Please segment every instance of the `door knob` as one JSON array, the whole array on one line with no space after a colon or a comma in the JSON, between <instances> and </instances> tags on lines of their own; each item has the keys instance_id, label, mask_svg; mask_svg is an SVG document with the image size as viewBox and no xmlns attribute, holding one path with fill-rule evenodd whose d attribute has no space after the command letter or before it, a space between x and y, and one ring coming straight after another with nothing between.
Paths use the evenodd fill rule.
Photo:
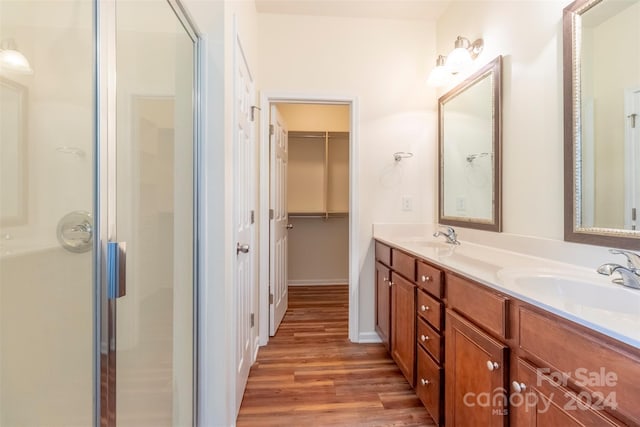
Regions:
<instances>
[{"instance_id":1,"label":"door knob","mask_svg":"<svg viewBox=\"0 0 640 427\"><path fill-rule=\"evenodd\" d=\"M240 252L244 253L248 253L250 249L250 245L246 244L237 243L237 254L241 253Z\"/></svg>"},{"instance_id":2,"label":"door knob","mask_svg":"<svg viewBox=\"0 0 640 427\"><path fill-rule=\"evenodd\" d=\"M293 224L287 224L286 227L286 229L290 230L294 228Z\"/></svg>"}]
</instances>

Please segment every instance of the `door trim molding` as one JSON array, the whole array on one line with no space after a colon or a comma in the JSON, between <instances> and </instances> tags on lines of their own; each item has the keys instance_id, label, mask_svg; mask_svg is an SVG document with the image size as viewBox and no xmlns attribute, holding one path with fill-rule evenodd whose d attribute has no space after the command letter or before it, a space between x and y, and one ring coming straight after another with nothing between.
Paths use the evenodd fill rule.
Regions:
<instances>
[{"instance_id":1,"label":"door trim molding","mask_svg":"<svg viewBox=\"0 0 640 427\"><path fill-rule=\"evenodd\" d=\"M350 105L349 189L350 193L349 204L349 321L348 335L351 342L359 342L359 260L360 256L358 224L359 214L359 170L358 166L359 118L358 98L354 96L304 93L276 92L262 91L260 101L260 170L259 234L260 250L259 273L259 329L260 345L267 345L269 338L269 195L270 188L269 173L270 167L269 144L269 105L274 102L291 103L337 104Z\"/></svg>"}]
</instances>

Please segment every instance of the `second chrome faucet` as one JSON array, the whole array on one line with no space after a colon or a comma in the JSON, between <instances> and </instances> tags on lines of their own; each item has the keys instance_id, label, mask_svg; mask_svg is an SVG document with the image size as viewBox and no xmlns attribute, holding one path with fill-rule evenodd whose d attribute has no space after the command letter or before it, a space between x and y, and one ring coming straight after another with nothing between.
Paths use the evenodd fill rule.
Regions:
<instances>
[{"instance_id":1,"label":"second chrome faucet","mask_svg":"<svg viewBox=\"0 0 640 427\"><path fill-rule=\"evenodd\" d=\"M627 259L627 267L613 263L607 263L600 266L596 271L600 274L610 276L614 273L620 273L620 279L613 279L613 283L619 283L625 286L636 289L640 289L640 255L630 251L614 249L608 251L612 254L619 254L625 256Z\"/></svg>"}]
</instances>

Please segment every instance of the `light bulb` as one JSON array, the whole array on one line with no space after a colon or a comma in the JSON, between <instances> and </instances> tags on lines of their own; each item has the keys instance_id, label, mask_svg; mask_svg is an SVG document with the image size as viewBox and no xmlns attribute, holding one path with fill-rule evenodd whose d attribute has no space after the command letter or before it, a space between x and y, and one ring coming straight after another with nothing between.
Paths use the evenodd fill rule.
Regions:
<instances>
[{"instance_id":1,"label":"light bulb","mask_svg":"<svg viewBox=\"0 0 640 427\"><path fill-rule=\"evenodd\" d=\"M440 87L445 85L449 82L451 78L451 74L449 70L445 65L445 56L439 55L436 62L436 66L431 71L427 79L427 85L435 87Z\"/></svg>"}]
</instances>

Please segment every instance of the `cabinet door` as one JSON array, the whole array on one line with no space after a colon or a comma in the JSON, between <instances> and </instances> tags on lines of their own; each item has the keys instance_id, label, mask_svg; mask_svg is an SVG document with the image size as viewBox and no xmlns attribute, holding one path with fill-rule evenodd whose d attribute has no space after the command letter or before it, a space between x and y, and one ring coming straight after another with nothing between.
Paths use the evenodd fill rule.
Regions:
<instances>
[{"instance_id":1,"label":"cabinet door","mask_svg":"<svg viewBox=\"0 0 640 427\"><path fill-rule=\"evenodd\" d=\"M598 402L591 401L591 406L584 400L580 400L575 393L557 384L558 378L553 379L543 374L549 370L539 370L521 359L517 359L515 373L512 384L512 395L510 396L512 424L518 427L528 427L559 426L568 427L589 426L593 427L623 425L607 417L598 406ZM586 393L584 397L591 396Z\"/></svg>"},{"instance_id":2,"label":"cabinet door","mask_svg":"<svg viewBox=\"0 0 640 427\"><path fill-rule=\"evenodd\" d=\"M416 339L415 326L416 318L415 311L416 285L408 281L392 271L392 312L391 339L392 356L410 384L415 386L415 361Z\"/></svg>"},{"instance_id":3,"label":"cabinet door","mask_svg":"<svg viewBox=\"0 0 640 427\"><path fill-rule=\"evenodd\" d=\"M388 351L391 351L390 344L391 318L391 289L390 270L379 262L376 262L375 280L376 286L376 324L375 329Z\"/></svg>"},{"instance_id":4,"label":"cabinet door","mask_svg":"<svg viewBox=\"0 0 640 427\"><path fill-rule=\"evenodd\" d=\"M507 358L507 347L489 336L476 326L449 310L447 314L446 340L445 398L446 410L445 420L447 426L483 426L506 426L508 421L507 410L507 393L506 386L508 369L505 365Z\"/></svg>"}]
</instances>

